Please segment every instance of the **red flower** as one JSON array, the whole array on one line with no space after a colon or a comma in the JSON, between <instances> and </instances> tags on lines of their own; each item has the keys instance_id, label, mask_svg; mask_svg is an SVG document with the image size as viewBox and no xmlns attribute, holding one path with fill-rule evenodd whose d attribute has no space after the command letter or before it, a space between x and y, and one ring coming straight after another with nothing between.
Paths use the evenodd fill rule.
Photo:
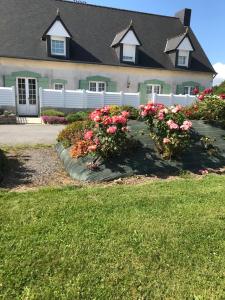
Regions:
<instances>
[{"instance_id":1,"label":"red flower","mask_svg":"<svg viewBox=\"0 0 225 300\"><path fill-rule=\"evenodd\" d=\"M87 131L84 136L84 139L87 140L91 140L93 137L93 131L89 130L91 131Z\"/></svg>"},{"instance_id":2,"label":"red flower","mask_svg":"<svg viewBox=\"0 0 225 300\"><path fill-rule=\"evenodd\" d=\"M194 90L193 91L194 96L195 95L199 94L199 88L197 87L196 86Z\"/></svg>"},{"instance_id":3,"label":"red flower","mask_svg":"<svg viewBox=\"0 0 225 300\"><path fill-rule=\"evenodd\" d=\"M225 94L221 94L220 97L220 98L224 100L225 98Z\"/></svg>"}]
</instances>

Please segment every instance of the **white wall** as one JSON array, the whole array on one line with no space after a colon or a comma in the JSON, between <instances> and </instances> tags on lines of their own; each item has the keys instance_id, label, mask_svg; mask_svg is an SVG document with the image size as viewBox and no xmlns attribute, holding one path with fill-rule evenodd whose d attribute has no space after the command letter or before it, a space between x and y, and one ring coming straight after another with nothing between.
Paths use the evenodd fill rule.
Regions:
<instances>
[{"instance_id":1,"label":"white wall","mask_svg":"<svg viewBox=\"0 0 225 300\"><path fill-rule=\"evenodd\" d=\"M14 107L16 106L15 97L15 87L7 88L0 87L0 108L3 107Z\"/></svg>"},{"instance_id":2,"label":"white wall","mask_svg":"<svg viewBox=\"0 0 225 300\"><path fill-rule=\"evenodd\" d=\"M39 73L43 76L49 78L50 82L54 79L64 79L68 81L66 89L79 89L79 79L85 79L89 76L94 76L99 75L110 78L113 81L117 81L117 91L132 92L137 92L139 83L141 83L147 80L158 79L164 81L172 86L172 92L176 94L176 89L177 85L187 81L193 81L197 82L202 86L208 87L212 86L213 77L212 74L201 72L192 72L180 70L181 71L169 71L157 69L151 69L124 67L89 64L62 62L38 61L26 59L0 58L0 86L3 86L3 75L9 75L13 72L26 70ZM131 83L129 88L127 88L127 84L128 80Z\"/></svg>"}]
</instances>

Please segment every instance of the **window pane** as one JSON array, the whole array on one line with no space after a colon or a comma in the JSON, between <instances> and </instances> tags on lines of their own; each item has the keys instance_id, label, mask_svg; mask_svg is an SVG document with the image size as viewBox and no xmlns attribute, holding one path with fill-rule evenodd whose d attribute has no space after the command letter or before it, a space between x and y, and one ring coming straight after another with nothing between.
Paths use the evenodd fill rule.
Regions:
<instances>
[{"instance_id":1,"label":"window pane","mask_svg":"<svg viewBox=\"0 0 225 300\"><path fill-rule=\"evenodd\" d=\"M34 105L36 104L36 80L34 79L28 79L29 91L29 104Z\"/></svg>"},{"instance_id":2,"label":"window pane","mask_svg":"<svg viewBox=\"0 0 225 300\"><path fill-rule=\"evenodd\" d=\"M184 93L185 95L190 93L190 91L189 87L184 87Z\"/></svg>"},{"instance_id":3,"label":"window pane","mask_svg":"<svg viewBox=\"0 0 225 300\"><path fill-rule=\"evenodd\" d=\"M95 82L90 82L89 89L91 91L97 91L97 83Z\"/></svg>"},{"instance_id":4,"label":"window pane","mask_svg":"<svg viewBox=\"0 0 225 300\"><path fill-rule=\"evenodd\" d=\"M161 86L157 85L155 86L154 87L154 93L159 94L160 94L160 87Z\"/></svg>"},{"instance_id":5,"label":"window pane","mask_svg":"<svg viewBox=\"0 0 225 300\"><path fill-rule=\"evenodd\" d=\"M57 84L56 82L55 86L55 90L63 90L64 86L63 84Z\"/></svg>"},{"instance_id":6,"label":"window pane","mask_svg":"<svg viewBox=\"0 0 225 300\"><path fill-rule=\"evenodd\" d=\"M178 64L181 65L186 65L186 58L188 57L184 56L179 56L178 59Z\"/></svg>"},{"instance_id":7,"label":"window pane","mask_svg":"<svg viewBox=\"0 0 225 300\"><path fill-rule=\"evenodd\" d=\"M152 94L153 90L153 86L152 85L148 85L147 88L147 94Z\"/></svg>"},{"instance_id":8,"label":"window pane","mask_svg":"<svg viewBox=\"0 0 225 300\"><path fill-rule=\"evenodd\" d=\"M64 55L65 53L65 42L60 40L52 40L51 43L51 50L52 54L60 55Z\"/></svg>"},{"instance_id":9,"label":"window pane","mask_svg":"<svg viewBox=\"0 0 225 300\"><path fill-rule=\"evenodd\" d=\"M19 104L25 105L26 103L26 90L25 79L21 78L19 78L18 81L18 92Z\"/></svg>"},{"instance_id":10,"label":"window pane","mask_svg":"<svg viewBox=\"0 0 225 300\"><path fill-rule=\"evenodd\" d=\"M100 92L105 91L105 83L101 82L103 83L99 83L98 86L98 91Z\"/></svg>"}]
</instances>

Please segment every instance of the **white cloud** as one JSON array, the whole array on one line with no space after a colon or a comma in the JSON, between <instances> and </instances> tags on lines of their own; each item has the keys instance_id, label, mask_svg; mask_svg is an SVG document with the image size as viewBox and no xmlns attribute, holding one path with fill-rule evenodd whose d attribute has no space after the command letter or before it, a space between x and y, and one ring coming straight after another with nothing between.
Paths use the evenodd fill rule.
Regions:
<instances>
[{"instance_id":1,"label":"white cloud","mask_svg":"<svg viewBox=\"0 0 225 300\"><path fill-rule=\"evenodd\" d=\"M225 81L225 64L221 63L217 63L213 65L213 66L215 70L218 74L215 78L213 82L213 85L218 85L222 82Z\"/></svg>"}]
</instances>

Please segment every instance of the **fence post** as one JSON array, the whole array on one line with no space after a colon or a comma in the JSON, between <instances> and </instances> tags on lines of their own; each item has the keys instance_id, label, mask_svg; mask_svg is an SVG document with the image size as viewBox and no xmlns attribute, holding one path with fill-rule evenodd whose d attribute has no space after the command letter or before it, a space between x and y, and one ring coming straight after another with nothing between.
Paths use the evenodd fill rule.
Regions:
<instances>
[{"instance_id":1,"label":"fence post","mask_svg":"<svg viewBox=\"0 0 225 300\"><path fill-rule=\"evenodd\" d=\"M170 97L170 103L172 107L174 104L174 94L172 92L170 95L171 99Z\"/></svg>"},{"instance_id":2,"label":"fence post","mask_svg":"<svg viewBox=\"0 0 225 300\"><path fill-rule=\"evenodd\" d=\"M40 87L39 90L39 106L40 116L41 114L43 103L43 98L42 91L42 87Z\"/></svg>"},{"instance_id":3,"label":"fence post","mask_svg":"<svg viewBox=\"0 0 225 300\"><path fill-rule=\"evenodd\" d=\"M17 111L17 107L16 96L16 91L15 86L12 86L12 98L14 99L12 99L14 102L16 111Z\"/></svg>"},{"instance_id":4,"label":"fence post","mask_svg":"<svg viewBox=\"0 0 225 300\"><path fill-rule=\"evenodd\" d=\"M152 95L152 100L153 104L156 104L157 100L157 94L153 92Z\"/></svg>"},{"instance_id":5,"label":"fence post","mask_svg":"<svg viewBox=\"0 0 225 300\"><path fill-rule=\"evenodd\" d=\"M122 90L120 93L120 106L123 106L124 104L124 94Z\"/></svg>"},{"instance_id":6,"label":"fence post","mask_svg":"<svg viewBox=\"0 0 225 300\"><path fill-rule=\"evenodd\" d=\"M189 100L189 95L187 93L185 99L186 97L186 106L188 106L188 101L189 103L188 98Z\"/></svg>"},{"instance_id":7,"label":"fence post","mask_svg":"<svg viewBox=\"0 0 225 300\"><path fill-rule=\"evenodd\" d=\"M105 93L106 92L102 91L101 96L101 102L103 108L105 105Z\"/></svg>"},{"instance_id":8,"label":"fence post","mask_svg":"<svg viewBox=\"0 0 225 300\"><path fill-rule=\"evenodd\" d=\"M83 108L88 108L87 94L86 90L82 90L82 96Z\"/></svg>"}]
</instances>

